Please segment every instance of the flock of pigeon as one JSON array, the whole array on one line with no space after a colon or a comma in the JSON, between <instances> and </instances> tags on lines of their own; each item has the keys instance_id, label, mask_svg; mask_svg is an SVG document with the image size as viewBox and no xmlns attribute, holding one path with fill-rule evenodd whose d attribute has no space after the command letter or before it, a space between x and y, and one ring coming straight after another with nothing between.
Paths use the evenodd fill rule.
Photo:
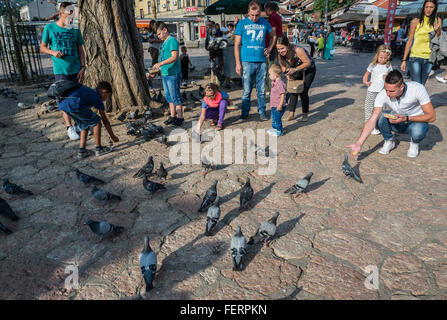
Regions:
<instances>
[{"instance_id":1,"label":"flock of pigeon","mask_svg":"<svg viewBox=\"0 0 447 320\"><path fill-rule=\"evenodd\" d=\"M277 222L280 213L276 212L271 218L261 224L254 235L247 242L239 225L231 240L230 249L233 262L233 270L242 271L244 267L243 261L247 251L247 245L262 243L266 246L270 244L276 234ZM169 146L163 127L146 122L152 115L149 108L144 112L141 119L136 120L139 116L138 110L129 113L123 112L117 120L134 120L126 122L127 134L137 136L143 136L146 141L154 139L163 144ZM217 189L218 180L214 180L213 184L206 192L198 209L199 213L206 211L205 236L212 236L214 229L218 223L221 215L220 205L224 197L218 196ZM146 164L134 174L134 178L142 178L144 189L148 191L151 197L158 191L167 189L164 184L149 180L154 174L161 180L167 181L168 173L161 161L159 169L154 172L154 161L151 155ZM146 286L146 293L153 289L153 282L157 267L157 256L150 246L150 236L145 236L143 249L139 257L140 267ZM104 184L104 181L95 177L82 172L78 169L74 169L77 178L86 186L91 186L91 193L94 198L104 204L110 202L121 202L121 197L99 188L98 185ZM101 242L104 237L114 235L123 231L124 227L111 224L105 221L97 221L87 218L84 222L98 237ZM250 183L250 178L247 178L245 183L240 192L240 198L239 213L249 209L254 195L254 191ZM312 171L284 192L296 196L306 192L313 174ZM22 187L10 182L7 178L3 178L3 190L10 195L23 196L34 195L31 191L27 190ZM363 183L358 173L349 164L347 154L341 167L345 175L361 183ZM5 199L0 198L0 214L14 221L19 219ZM263 148L251 141L249 147L250 151L258 156L268 157L272 155L268 147ZM205 177L208 172L217 168L203 155L202 164ZM151 98L162 104L164 98L160 91ZM13 233L10 229L0 222L0 230L7 234ZM0 94L10 97L14 96L14 92L2 91ZM204 96L204 88L199 85L199 95ZM34 100L35 104L39 103L37 95ZM192 100L195 101L195 96L191 94ZM186 92L183 97L186 101Z\"/></svg>"}]
</instances>

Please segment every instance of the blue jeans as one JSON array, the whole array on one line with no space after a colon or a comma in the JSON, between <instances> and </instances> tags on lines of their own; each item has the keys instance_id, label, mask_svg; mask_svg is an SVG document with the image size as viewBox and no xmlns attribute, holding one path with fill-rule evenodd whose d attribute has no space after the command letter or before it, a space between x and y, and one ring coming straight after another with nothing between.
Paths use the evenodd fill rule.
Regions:
<instances>
[{"instance_id":1,"label":"blue jeans","mask_svg":"<svg viewBox=\"0 0 447 320\"><path fill-rule=\"evenodd\" d=\"M282 135L283 133L282 119L281 119L285 112L286 107L284 105L281 111L278 111L276 107L272 107L271 110L272 127L278 131L278 134Z\"/></svg>"},{"instance_id":2,"label":"blue jeans","mask_svg":"<svg viewBox=\"0 0 447 320\"><path fill-rule=\"evenodd\" d=\"M179 74L169 75L162 75L162 80L163 88L165 93L165 97L168 103L173 103L175 107L182 104L181 94L180 91L180 87L182 75L181 73L177 73Z\"/></svg>"},{"instance_id":3,"label":"blue jeans","mask_svg":"<svg viewBox=\"0 0 447 320\"><path fill-rule=\"evenodd\" d=\"M377 126L381 133L385 141L391 140L393 137L392 131L399 133L405 133L410 135L412 142L418 143L424 139L429 127L428 123L424 122L411 122L407 123L391 124L387 118L382 114L378 121Z\"/></svg>"},{"instance_id":4,"label":"blue jeans","mask_svg":"<svg viewBox=\"0 0 447 320\"><path fill-rule=\"evenodd\" d=\"M252 90L255 83L256 85L257 96L258 104L258 110L259 114L265 114L266 105L265 90L265 81L267 73L267 62L242 62L243 71L242 80L243 84L242 107L241 105L242 112L241 116L245 117L248 116L250 109L250 99Z\"/></svg>"},{"instance_id":5,"label":"blue jeans","mask_svg":"<svg viewBox=\"0 0 447 320\"><path fill-rule=\"evenodd\" d=\"M425 85L426 82L428 78L429 74L432 69L433 64L428 61L430 60L426 59L418 58L414 57L410 57L409 60L409 68L410 72L411 80L419 83Z\"/></svg>"}]
</instances>

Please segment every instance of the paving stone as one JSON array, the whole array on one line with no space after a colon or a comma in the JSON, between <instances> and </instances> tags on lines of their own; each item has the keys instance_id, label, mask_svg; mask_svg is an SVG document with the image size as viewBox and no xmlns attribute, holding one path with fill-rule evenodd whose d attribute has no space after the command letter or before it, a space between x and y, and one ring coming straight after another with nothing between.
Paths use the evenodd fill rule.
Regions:
<instances>
[{"instance_id":1,"label":"paving stone","mask_svg":"<svg viewBox=\"0 0 447 320\"><path fill-rule=\"evenodd\" d=\"M314 255L309 262L303 275L297 285L304 290L316 296L326 297L330 299L343 299L354 300L375 299L379 298L377 291L367 289L364 284L366 277L358 272L340 263L332 261L327 258L318 255Z\"/></svg>"},{"instance_id":2,"label":"paving stone","mask_svg":"<svg viewBox=\"0 0 447 320\"><path fill-rule=\"evenodd\" d=\"M335 211L329 214L328 222L328 226L333 228L342 229L354 234L358 234L362 232L369 227L376 215L373 208L368 208L359 204L352 206L344 206L335 209Z\"/></svg>"},{"instance_id":3,"label":"paving stone","mask_svg":"<svg viewBox=\"0 0 447 320\"><path fill-rule=\"evenodd\" d=\"M235 285L230 285L223 283L219 283L219 286L214 290L210 290L212 291L201 299L208 300L263 300L268 299L264 295L251 291L241 288Z\"/></svg>"},{"instance_id":4,"label":"paving stone","mask_svg":"<svg viewBox=\"0 0 447 320\"><path fill-rule=\"evenodd\" d=\"M429 285L427 275L420 261L411 256L403 254L392 256L386 259L380 270L379 277L390 290L402 290L410 293L413 295L423 295L429 289Z\"/></svg>"},{"instance_id":5,"label":"paving stone","mask_svg":"<svg viewBox=\"0 0 447 320\"><path fill-rule=\"evenodd\" d=\"M119 295L113 291L111 287L103 284L88 284L81 287L78 294L76 295L75 300L119 300Z\"/></svg>"},{"instance_id":6,"label":"paving stone","mask_svg":"<svg viewBox=\"0 0 447 320\"><path fill-rule=\"evenodd\" d=\"M443 260L447 259L447 248L444 246L440 245L436 243L431 242L423 245L417 249L415 250L414 254L420 259L427 263L432 263L438 260Z\"/></svg>"},{"instance_id":7,"label":"paving stone","mask_svg":"<svg viewBox=\"0 0 447 320\"><path fill-rule=\"evenodd\" d=\"M93 242L99 238L95 238L95 240L79 240L58 246L58 247L48 253L47 258L52 259L61 263L82 267L86 263L95 256L103 251L106 247L106 240L100 243Z\"/></svg>"},{"instance_id":8,"label":"paving stone","mask_svg":"<svg viewBox=\"0 0 447 320\"><path fill-rule=\"evenodd\" d=\"M447 216L443 210L436 208L427 208L419 210L417 213L416 212L413 216L418 219L421 223L429 225L440 226L442 226L447 227Z\"/></svg>"},{"instance_id":9,"label":"paving stone","mask_svg":"<svg viewBox=\"0 0 447 320\"><path fill-rule=\"evenodd\" d=\"M287 260L294 259L301 259L309 256L312 248L312 242L305 237L299 234L293 229L291 232L274 241L274 242L271 246L274 251L275 255Z\"/></svg>"},{"instance_id":10,"label":"paving stone","mask_svg":"<svg viewBox=\"0 0 447 320\"><path fill-rule=\"evenodd\" d=\"M381 251L374 245L359 238L350 235L340 230L325 230L317 234L314 240L314 247L321 251L335 256L348 262L362 270L369 265L378 265L382 258Z\"/></svg>"},{"instance_id":11,"label":"paving stone","mask_svg":"<svg viewBox=\"0 0 447 320\"><path fill-rule=\"evenodd\" d=\"M298 281L302 271L298 268L285 262L263 256L258 254L254 258L245 268L243 272L234 272L232 269L232 265L228 268L223 269L221 272L223 276L235 281L239 286L265 295L269 295ZM265 270L271 270L268 272Z\"/></svg>"},{"instance_id":12,"label":"paving stone","mask_svg":"<svg viewBox=\"0 0 447 320\"><path fill-rule=\"evenodd\" d=\"M447 289L447 267L446 263L441 265L436 268L437 269L432 271L435 276L435 280L438 287L444 290Z\"/></svg>"},{"instance_id":13,"label":"paving stone","mask_svg":"<svg viewBox=\"0 0 447 320\"><path fill-rule=\"evenodd\" d=\"M367 232L368 238L394 251L399 252L407 251L415 247L428 236L427 230L420 225L415 218L407 216L403 214L396 213L394 214L385 214L375 220Z\"/></svg>"}]
</instances>

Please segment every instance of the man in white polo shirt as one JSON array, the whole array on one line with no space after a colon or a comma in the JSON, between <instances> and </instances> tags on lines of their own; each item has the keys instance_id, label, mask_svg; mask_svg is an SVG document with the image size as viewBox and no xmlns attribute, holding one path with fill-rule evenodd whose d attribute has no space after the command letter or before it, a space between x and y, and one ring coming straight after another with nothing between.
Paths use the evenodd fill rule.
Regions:
<instances>
[{"instance_id":1,"label":"man in white polo shirt","mask_svg":"<svg viewBox=\"0 0 447 320\"><path fill-rule=\"evenodd\" d=\"M375 102L375 107L372 115L369 120L365 123L361 134L356 143L346 147L351 148L351 156L356 157L360 151L363 144L374 128L377 127L384 138L384 144L379 153L383 154L387 154L396 146L392 132L404 133L408 133L411 138L410 146L406 156L411 157L417 157L419 153L419 143L425 138L428 128L428 123L434 122L436 118L436 114L424 85L412 81L404 83L402 75L397 69L388 73L385 79L384 89L377 96ZM386 106L390 108L392 112L382 112L382 108ZM395 119L389 118L391 114Z\"/></svg>"}]
</instances>

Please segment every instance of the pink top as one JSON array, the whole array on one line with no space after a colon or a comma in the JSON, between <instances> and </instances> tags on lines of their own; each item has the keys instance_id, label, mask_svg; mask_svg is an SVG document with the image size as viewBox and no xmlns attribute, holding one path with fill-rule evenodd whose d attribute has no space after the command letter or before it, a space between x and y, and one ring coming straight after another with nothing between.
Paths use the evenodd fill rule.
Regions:
<instances>
[{"instance_id":1,"label":"pink top","mask_svg":"<svg viewBox=\"0 0 447 320\"><path fill-rule=\"evenodd\" d=\"M272 86L270 96L270 106L271 108L279 106L281 95L286 93L286 85L280 78L275 81L272 81Z\"/></svg>"}]
</instances>

